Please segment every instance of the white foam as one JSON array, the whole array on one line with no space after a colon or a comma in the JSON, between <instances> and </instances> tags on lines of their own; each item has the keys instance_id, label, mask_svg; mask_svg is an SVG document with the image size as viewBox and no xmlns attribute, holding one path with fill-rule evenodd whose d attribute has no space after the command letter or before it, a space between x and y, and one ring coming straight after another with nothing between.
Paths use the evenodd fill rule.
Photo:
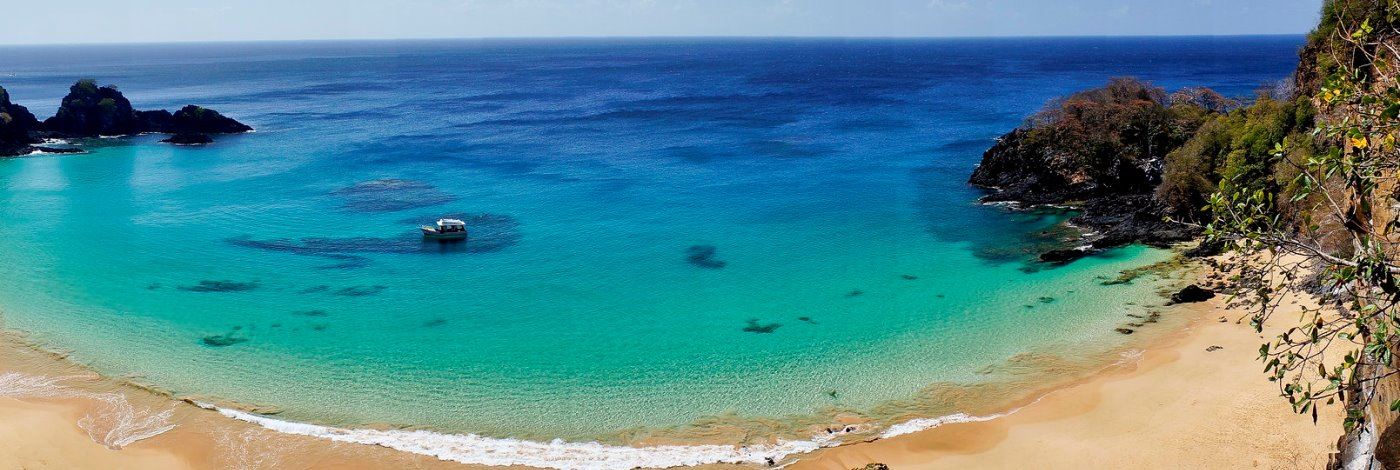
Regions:
<instances>
[{"instance_id":1,"label":"white foam","mask_svg":"<svg viewBox=\"0 0 1400 470\"><path fill-rule=\"evenodd\" d=\"M933 418L918 418L891 426L880 435L880 439L885 439L926 430L949 424L980 422L988 421L1000 418L1019 410L1019 408L1007 412L984 416L974 416L963 413L959 413Z\"/></svg>"},{"instance_id":2,"label":"white foam","mask_svg":"<svg viewBox=\"0 0 1400 470\"><path fill-rule=\"evenodd\" d=\"M810 452L835 442L782 440L769 445L738 446L722 445L676 445L641 447L608 445L595 442L582 443L559 440L541 442L504 438L492 438L469 434L449 434L417 430L394 430L348 429L278 420L246 412L199 404L229 417L248 422L279 432L316 437L333 441L374 445L435 457L444 460L468 464L500 466L517 465L565 470L628 470L640 467L657 468L723 463L764 465L771 459L776 462L792 455Z\"/></svg>"},{"instance_id":3,"label":"white foam","mask_svg":"<svg viewBox=\"0 0 1400 470\"><path fill-rule=\"evenodd\" d=\"M77 425L86 431L93 441L113 449L119 449L141 440L156 436L177 427L169 421L173 416L173 408L158 412L147 409L138 409L128 401L125 395L118 393L94 393L67 386L61 382L74 377L54 377L29 375L11 372L0 374L0 396L15 398L85 398L100 402L101 406L79 419Z\"/></svg>"},{"instance_id":4,"label":"white foam","mask_svg":"<svg viewBox=\"0 0 1400 470\"><path fill-rule=\"evenodd\" d=\"M173 408L157 412L147 409L139 410L128 401L124 395L113 393L91 394L92 398L106 404L98 410L83 417L78 421L78 426L86 431L93 440L110 448L119 449L141 440L156 436L177 427L169 421L173 416Z\"/></svg>"}]
</instances>

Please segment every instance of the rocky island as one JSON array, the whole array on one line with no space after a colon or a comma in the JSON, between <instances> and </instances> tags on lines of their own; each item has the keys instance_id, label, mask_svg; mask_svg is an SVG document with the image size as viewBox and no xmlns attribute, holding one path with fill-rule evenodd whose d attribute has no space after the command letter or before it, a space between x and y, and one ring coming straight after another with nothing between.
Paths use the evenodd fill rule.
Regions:
<instances>
[{"instance_id":1,"label":"rocky island","mask_svg":"<svg viewBox=\"0 0 1400 470\"><path fill-rule=\"evenodd\" d=\"M230 134L250 132L253 128L211 109L190 105L173 112L165 110L142 111L134 109L129 100L114 86L98 86L94 80L84 79L72 85L55 115L42 121L37 120L25 107L12 103L7 92L0 87L0 157L21 155L37 151L72 152L77 150L35 146L47 138L88 138L102 136L127 136L148 133L173 134L162 142L184 145L212 143L211 134Z\"/></svg>"}]
</instances>

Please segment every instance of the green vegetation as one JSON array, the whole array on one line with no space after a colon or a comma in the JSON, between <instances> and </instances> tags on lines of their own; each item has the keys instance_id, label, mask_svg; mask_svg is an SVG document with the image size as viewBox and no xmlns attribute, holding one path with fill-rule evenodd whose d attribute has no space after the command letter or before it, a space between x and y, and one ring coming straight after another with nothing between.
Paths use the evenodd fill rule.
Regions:
<instances>
[{"instance_id":1,"label":"green vegetation","mask_svg":"<svg viewBox=\"0 0 1400 470\"><path fill-rule=\"evenodd\" d=\"M1171 215L1186 220L1203 220L1208 196L1220 189L1227 190L1258 189L1273 193L1282 192L1297 173L1290 170L1310 156L1313 146L1311 134L1315 112L1307 98L1281 99L1261 94L1252 105L1210 117L1189 140L1166 156L1161 183L1155 195L1168 209ZM1297 150L1283 157L1289 161L1280 163L1273 147L1282 141Z\"/></svg>"},{"instance_id":2,"label":"green vegetation","mask_svg":"<svg viewBox=\"0 0 1400 470\"><path fill-rule=\"evenodd\" d=\"M1297 73L1298 98L1287 103L1261 100L1248 115L1234 119L1231 132L1217 131L1185 146L1177 160L1210 169L1219 180L1216 191L1206 198L1210 222L1207 235L1226 242L1241 255L1236 263L1241 289L1237 299L1252 309L1252 323L1258 332L1279 313L1284 320L1300 320L1258 351L1269 379L1278 383L1282 394L1299 413L1309 413L1316 419L1319 406L1340 403L1348 406L1347 427L1354 431L1381 414L1400 410L1400 397L1385 397L1376 385L1397 374L1396 354L1400 351L1400 200L1396 175L1400 167L1396 138L1400 125L1400 3L1393 0L1330 0L1324 6L1321 24L1310 36ZM1282 304L1283 293L1296 289L1310 272L1321 272L1315 281L1325 294L1320 308ZM1167 190L1172 197L1193 197L1205 188L1193 175L1177 175L1179 185Z\"/></svg>"}]
</instances>

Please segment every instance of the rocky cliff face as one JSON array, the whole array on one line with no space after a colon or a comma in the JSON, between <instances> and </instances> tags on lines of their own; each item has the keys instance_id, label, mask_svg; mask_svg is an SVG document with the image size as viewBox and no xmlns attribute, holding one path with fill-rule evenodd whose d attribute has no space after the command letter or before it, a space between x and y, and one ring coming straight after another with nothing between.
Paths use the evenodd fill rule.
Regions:
<instances>
[{"instance_id":1,"label":"rocky cliff face","mask_svg":"<svg viewBox=\"0 0 1400 470\"><path fill-rule=\"evenodd\" d=\"M39 123L33 114L24 107L11 102L9 94L4 88L0 88L0 156L8 156L17 155L28 152L33 144L38 141L30 135L38 128Z\"/></svg>"}]
</instances>

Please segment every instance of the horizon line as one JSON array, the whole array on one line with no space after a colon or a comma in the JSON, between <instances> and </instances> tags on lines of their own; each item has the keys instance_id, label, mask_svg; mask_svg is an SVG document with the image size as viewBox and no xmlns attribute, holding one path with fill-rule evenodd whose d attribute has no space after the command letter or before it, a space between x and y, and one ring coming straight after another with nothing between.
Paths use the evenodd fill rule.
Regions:
<instances>
[{"instance_id":1,"label":"horizon line","mask_svg":"<svg viewBox=\"0 0 1400 470\"><path fill-rule=\"evenodd\" d=\"M1207 38L1283 37L1306 36L1308 32L1293 33L1178 34L1084 34L1011 35L999 36L889 36L867 35L835 36L809 35L686 35L664 36L634 35L496 36L457 36L390 38L333 38L237 39L151 41L84 42L68 42L0 43L0 47L94 46L235 44L390 42L476 41L547 40L765 40L951 40L1042 39L1096 39Z\"/></svg>"}]
</instances>

